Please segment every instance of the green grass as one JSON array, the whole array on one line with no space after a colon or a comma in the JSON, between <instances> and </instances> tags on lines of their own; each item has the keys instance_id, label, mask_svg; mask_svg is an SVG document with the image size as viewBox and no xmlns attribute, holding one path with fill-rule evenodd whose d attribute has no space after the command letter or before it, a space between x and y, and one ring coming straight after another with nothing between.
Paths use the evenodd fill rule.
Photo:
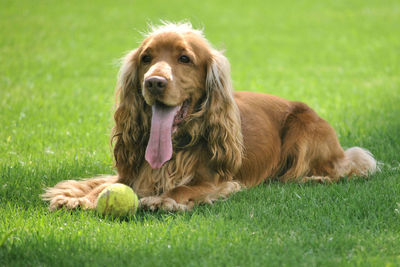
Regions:
<instances>
[{"instance_id":1,"label":"green grass","mask_svg":"<svg viewBox=\"0 0 400 267\"><path fill-rule=\"evenodd\" d=\"M15 1L1 0L0 6L0 266L46 265L51 266L109 265L180 266L275 266L400 265L400 43L400 2L396 0L280 1L197 1L189 2L156 0L148 1ZM39 197L44 187L53 185L59 181L113 172L109 141L112 117L117 61L126 51L136 47L141 38L139 32L145 30L148 22L156 23L161 19L176 20L189 19L196 26L204 26L207 38L219 48L224 48L232 66L232 74L236 90L267 92L287 98L306 102L335 127L343 147L360 146L370 149L379 161L383 162L382 171L367 180L342 181L332 185L308 185L269 183L238 193L231 198L211 206L201 206L188 213L139 212L134 219L123 221L102 220L92 211L58 211L51 214Z\"/></svg>"}]
</instances>

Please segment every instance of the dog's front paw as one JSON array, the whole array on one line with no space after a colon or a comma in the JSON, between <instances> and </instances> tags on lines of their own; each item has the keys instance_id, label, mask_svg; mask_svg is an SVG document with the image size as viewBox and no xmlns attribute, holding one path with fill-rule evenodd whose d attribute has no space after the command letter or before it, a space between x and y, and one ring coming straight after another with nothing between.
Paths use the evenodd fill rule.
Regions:
<instances>
[{"instance_id":1,"label":"dog's front paw","mask_svg":"<svg viewBox=\"0 0 400 267\"><path fill-rule=\"evenodd\" d=\"M83 209L94 209L95 207L94 203L87 198L85 197L78 198L74 198L66 197L62 195L60 195L52 198L50 201L49 209L52 211L63 208L63 207L67 209L75 209L79 207Z\"/></svg>"},{"instance_id":2,"label":"dog's front paw","mask_svg":"<svg viewBox=\"0 0 400 267\"><path fill-rule=\"evenodd\" d=\"M186 211L191 209L191 205L188 205L177 203L174 199L166 197L155 196L151 196L149 197L145 197L140 199L140 207L144 209L147 209L153 211L158 209L162 210L173 211Z\"/></svg>"}]
</instances>

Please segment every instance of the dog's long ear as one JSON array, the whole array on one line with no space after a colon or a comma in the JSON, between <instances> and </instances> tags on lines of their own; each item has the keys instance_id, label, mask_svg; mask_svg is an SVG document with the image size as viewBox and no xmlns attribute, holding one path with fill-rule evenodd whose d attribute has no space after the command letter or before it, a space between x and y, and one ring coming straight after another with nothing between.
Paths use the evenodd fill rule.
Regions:
<instances>
[{"instance_id":1,"label":"dog's long ear","mask_svg":"<svg viewBox=\"0 0 400 267\"><path fill-rule=\"evenodd\" d=\"M141 88L137 77L138 53L138 49L129 52L124 58L119 72L116 93L116 103L117 107L114 115L115 123L112 134L112 141L114 144L114 154L116 166L121 179L131 180L137 172L144 158L144 150L148 139L149 115L152 111L148 111L141 93Z\"/></svg>"},{"instance_id":2,"label":"dog's long ear","mask_svg":"<svg viewBox=\"0 0 400 267\"><path fill-rule=\"evenodd\" d=\"M212 50L212 55L207 67L206 85L207 97L205 105L206 105L206 133L209 149L212 155L212 164L219 174L229 179L234 175L241 165L243 149L240 115L238 108L234 100L233 95L232 81L230 75L230 64L226 57L219 51Z\"/></svg>"}]
</instances>

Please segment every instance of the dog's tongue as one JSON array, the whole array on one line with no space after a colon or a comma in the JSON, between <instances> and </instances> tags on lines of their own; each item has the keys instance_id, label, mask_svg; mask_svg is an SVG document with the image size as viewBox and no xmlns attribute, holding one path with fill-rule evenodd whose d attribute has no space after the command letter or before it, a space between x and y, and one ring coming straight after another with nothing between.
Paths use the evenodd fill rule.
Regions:
<instances>
[{"instance_id":1,"label":"dog's tongue","mask_svg":"<svg viewBox=\"0 0 400 267\"><path fill-rule=\"evenodd\" d=\"M171 159L172 155L172 142L171 137L172 131L172 127L174 120L176 114L179 109L179 106L171 107L156 103L152 107L152 118L150 136L148 144L146 149L145 158L150 165L153 169L159 169L167 161Z\"/></svg>"}]
</instances>

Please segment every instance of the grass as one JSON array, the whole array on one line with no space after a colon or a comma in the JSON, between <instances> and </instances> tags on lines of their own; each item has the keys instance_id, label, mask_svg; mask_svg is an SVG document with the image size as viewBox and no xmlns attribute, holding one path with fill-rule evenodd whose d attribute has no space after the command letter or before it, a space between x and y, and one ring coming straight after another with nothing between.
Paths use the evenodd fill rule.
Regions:
<instances>
[{"instance_id":1,"label":"grass","mask_svg":"<svg viewBox=\"0 0 400 267\"><path fill-rule=\"evenodd\" d=\"M111 265L178 266L275 266L400 265L400 141L399 137L400 127L400 4L397 0L279 1L201 1L134 1L14 1L2 0L0 7L0 266L42 265L47 266ZM148 22L157 22L161 19L176 20L188 19L196 26L204 26L207 38L218 47L225 49L231 65L235 89L265 92L306 102L335 127L343 147L360 146L370 149L379 161L383 162L382 171L367 180L342 181L332 185L308 185L269 183L238 193L228 200L209 206L201 206L188 213L140 212L130 220L121 221L103 220L91 211L58 211L51 214L39 197L44 187L53 185L59 181L113 172L109 141L112 118L115 79L118 68L116 61L125 52L136 47Z\"/></svg>"}]
</instances>

